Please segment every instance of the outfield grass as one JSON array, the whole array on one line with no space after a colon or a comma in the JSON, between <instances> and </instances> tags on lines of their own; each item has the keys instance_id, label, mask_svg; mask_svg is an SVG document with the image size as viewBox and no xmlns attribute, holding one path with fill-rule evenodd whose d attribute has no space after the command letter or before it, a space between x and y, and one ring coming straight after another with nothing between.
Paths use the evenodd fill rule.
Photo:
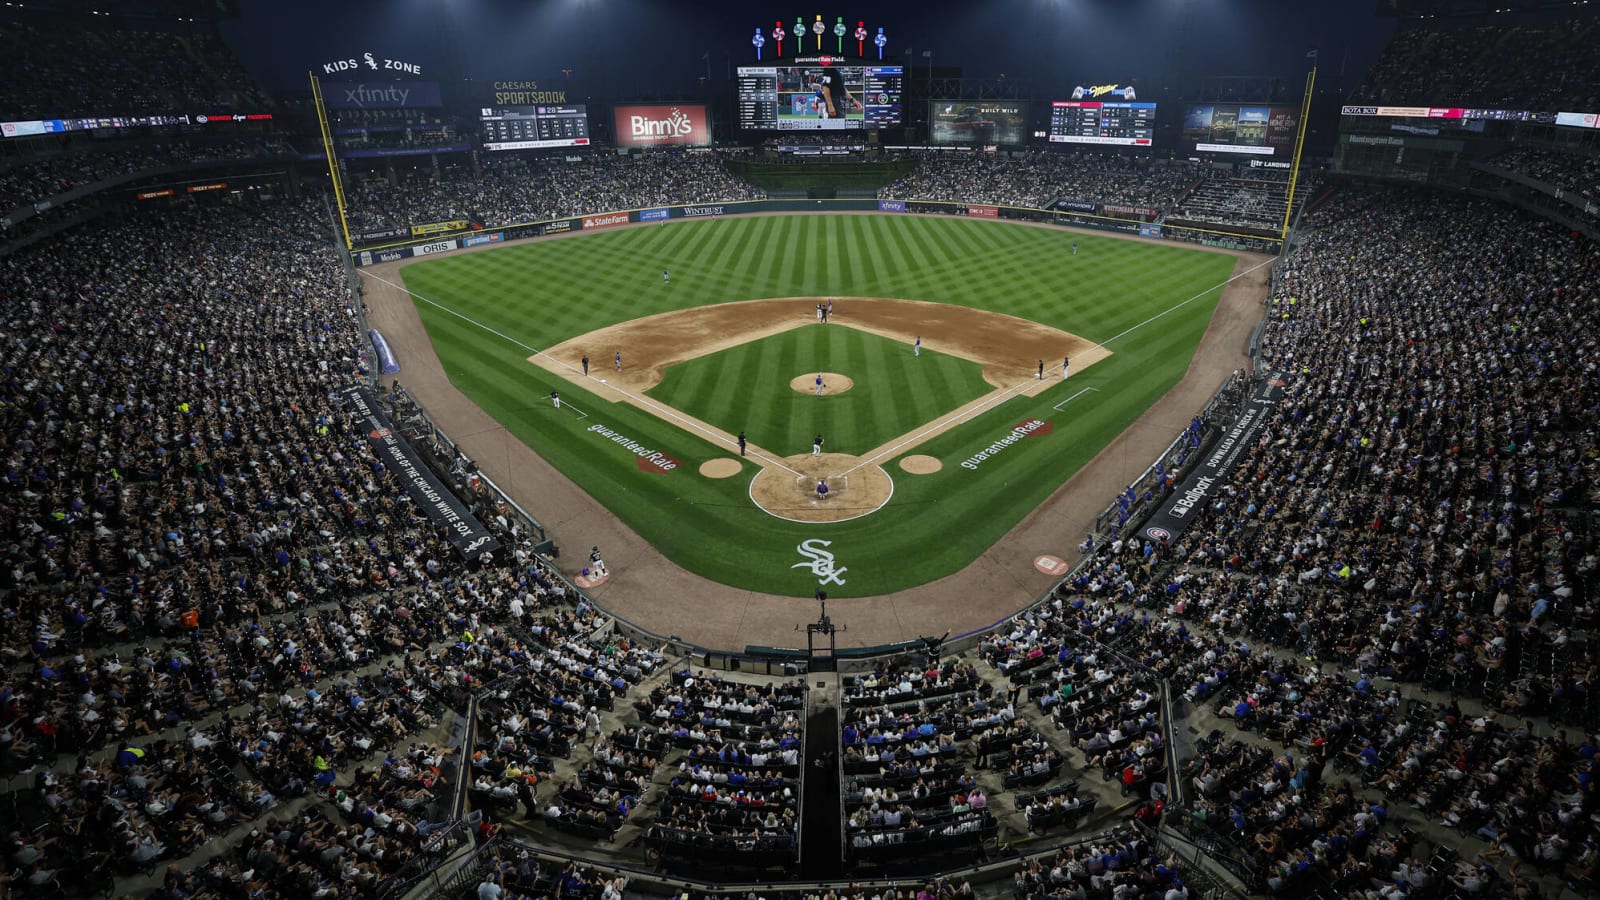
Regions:
<instances>
[{"instance_id":1,"label":"outfield grass","mask_svg":"<svg viewBox=\"0 0 1600 900\"><path fill-rule=\"evenodd\" d=\"M647 393L653 398L734 434L745 430L750 440L781 456L808 452L815 433L823 433L829 452L864 453L992 390L983 379L981 365L926 350L917 358L909 345L843 326L803 327L667 368L661 383ZM789 387L792 377L810 372L831 372L851 377L856 386L845 393L821 397L799 393Z\"/></svg>"},{"instance_id":2,"label":"outfield grass","mask_svg":"<svg viewBox=\"0 0 1600 900\"><path fill-rule=\"evenodd\" d=\"M1000 222L894 215L740 217L624 229L415 263L400 270L450 378L462 391L681 566L716 580L755 590L809 597L817 584L797 563L796 544L808 538L826 538L850 573L847 585L828 588L839 597L872 595L924 583L963 567L998 539L1176 382L1188 365L1234 261L1232 256ZM1108 345L1115 355L1039 396L1015 398L915 450L941 458L943 472L914 478L885 463L897 483L893 501L878 513L845 524L809 525L780 521L755 508L745 496L753 466L738 477L713 481L696 475L697 463L729 452L627 404L611 404L526 362L532 352L600 327L664 311L733 300L812 295L861 295L907 298L985 308L1050 325ZM629 452L585 430L602 423L689 463L668 475L640 475ZM973 471L958 463L1030 415L1053 422L1051 435L1022 441ZM738 429L732 396L727 411L706 410L705 418ZM559 388L568 408L559 412L540 400ZM1056 412L1052 407L1084 387L1099 387ZM672 284L661 284L661 269L672 269ZM589 411L591 418L579 421L569 407Z\"/></svg>"}]
</instances>

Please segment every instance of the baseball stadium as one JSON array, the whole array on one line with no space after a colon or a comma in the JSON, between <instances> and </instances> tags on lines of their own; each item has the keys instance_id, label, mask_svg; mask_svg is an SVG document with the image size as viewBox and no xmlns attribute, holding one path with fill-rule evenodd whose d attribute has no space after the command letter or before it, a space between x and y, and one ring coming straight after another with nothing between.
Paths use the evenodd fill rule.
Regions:
<instances>
[{"instance_id":1,"label":"baseball stadium","mask_svg":"<svg viewBox=\"0 0 1600 900\"><path fill-rule=\"evenodd\" d=\"M0 898L476 900L1108 900L1584 898L1600 894L1600 631L1596 338L1600 329L1600 12L1563 0L1382 0L1305 6L1168 0L873 4L802 14L741 4L595 0L124 0L25 0L0 9L0 288L6 566L0 568L0 767L7 839Z\"/></svg>"}]
</instances>

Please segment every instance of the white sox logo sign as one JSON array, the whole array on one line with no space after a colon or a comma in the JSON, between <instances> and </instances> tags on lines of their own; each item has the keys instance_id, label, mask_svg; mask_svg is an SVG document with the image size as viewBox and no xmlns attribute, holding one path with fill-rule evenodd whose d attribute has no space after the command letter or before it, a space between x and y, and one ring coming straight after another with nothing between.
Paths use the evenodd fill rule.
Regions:
<instances>
[{"instance_id":1,"label":"white sox logo sign","mask_svg":"<svg viewBox=\"0 0 1600 900\"><path fill-rule=\"evenodd\" d=\"M819 539L809 539L796 546L796 551L811 561L795 563L791 568L810 568L812 574L818 576L820 585L836 584L844 585L845 581L839 576L849 570L845 567L834 567L835 557L833 553L823 548L831 546L831 541Z\"/></svg>"}]
</instances>

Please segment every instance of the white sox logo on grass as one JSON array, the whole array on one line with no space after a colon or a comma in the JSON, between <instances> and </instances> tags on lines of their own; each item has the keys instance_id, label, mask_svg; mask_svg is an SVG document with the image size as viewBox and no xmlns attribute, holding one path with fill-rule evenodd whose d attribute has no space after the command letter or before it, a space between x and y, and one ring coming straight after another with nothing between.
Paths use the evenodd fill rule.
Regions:
<instances>
[{"instance_id":1,"label":"white sox logo on grass","mask_svg":"<svg viewBox=\"0 0 1600 900\"><path fill-rule=\"evenodd\" d=\"M794 564L790 568L809 568L812 574L819 578L819 585L837 584L842 586L846 581L839 576L849 570L844 566L835 567L835 555L825 548L831 546L831 541L816 538L807 540L796 546L796 551L810 560Z\"/></svg>"}]
</instances>

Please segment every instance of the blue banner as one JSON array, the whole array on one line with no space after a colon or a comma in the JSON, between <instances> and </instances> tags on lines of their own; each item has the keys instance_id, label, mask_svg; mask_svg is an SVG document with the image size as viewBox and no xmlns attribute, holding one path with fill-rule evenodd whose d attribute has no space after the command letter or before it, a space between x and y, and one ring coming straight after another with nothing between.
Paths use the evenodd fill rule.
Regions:
<instances>
[{"instance_id":1,"label":"blue banner","mask_svg":"<svg viewBox=\"0 0 1600 900\"><path fill-rule=\"evenodd\" d=\"M666 208L658 208L640 211L638 221L643 222L665 220L670 217L670 211Z\"/></svg>"},{"instance_id":2,"label":"blue banner","mask_svg":"<svg viewBox=\"0 0 1600 900\"><path fill-rule=\"evenodd\" d=\"M469 247L504 242L504 232L495 232L493 233L473 235L462 238L460 242L462 247Z\"/></svg>"},{"instance_id":3,"label":"blue banner","mask_svg":"<svg viewBox=\"0 0 1600 900\"><path fill-rule=\"evenodd\" d=\"M442 106L440 87L437 82L325 82L321 85L326 108L338 109L438 108Z\"/></svg>"},{"instance_id":4,"label":"blue banner","mask_svg":"<svg viewBox=\"0 0 1600 900\"><path fill-rule=\"evenodd\" d=\"M906 202L902 200L878 200L878 207L879 211L892 212L907 212Z\"/></svg>"}]
</instances>

